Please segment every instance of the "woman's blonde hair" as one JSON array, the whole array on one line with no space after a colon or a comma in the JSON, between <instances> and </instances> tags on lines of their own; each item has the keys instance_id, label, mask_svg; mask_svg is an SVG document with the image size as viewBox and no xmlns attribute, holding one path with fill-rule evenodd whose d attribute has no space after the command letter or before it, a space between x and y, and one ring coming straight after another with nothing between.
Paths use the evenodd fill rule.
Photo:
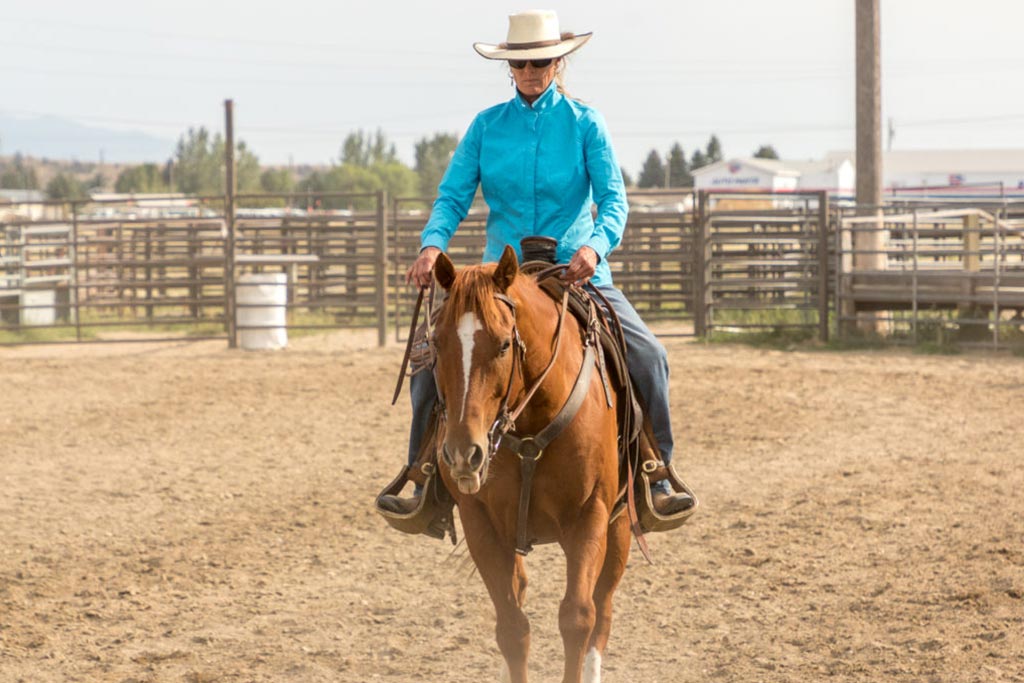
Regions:
<instances>
[{"instance_id":1,"label":"woman's blonde hair","mask_svg":"<svg viewBox=\"0 0 1024 683\"><path fill-rule=\"evenodd\" d=\"M554 80L555 80L557 90L560 94L569 99L578 100L569 93L565 87L564 76L564 72L568 64L568 56L562 56L556 69Z\"/></svg>"}]
</instances>

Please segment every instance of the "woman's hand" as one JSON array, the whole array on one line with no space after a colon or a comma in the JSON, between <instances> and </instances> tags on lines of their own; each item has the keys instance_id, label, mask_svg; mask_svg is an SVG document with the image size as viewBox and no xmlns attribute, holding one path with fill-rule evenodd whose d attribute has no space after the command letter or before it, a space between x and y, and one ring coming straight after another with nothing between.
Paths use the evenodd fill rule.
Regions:
<instances>
[{"instance_id":1,"label":"woman's hand","mask_svg":"<svg viewBox=\"0 0 1024 683\"><path fill-rule=\"evenodd\" d=\"M431 274L436 260L441 253L440 249L431 246L423 249L420 253L417 259L408 270L406 280L407 284L414 284L417 288L421 288L429 286L431 282Z\"/></svg>"},{"instance_id":2,"label":"woman's hand","mask_svg":"<svg viewBox=\"0 0 1024 683\"><path fill-rule=\"evenodd\" d=\"M599 258L595 251L589 246L581 246L573 256L562 276L563 281L572 284L585 284L594 274Z\"/></svg>"}]
</instances>

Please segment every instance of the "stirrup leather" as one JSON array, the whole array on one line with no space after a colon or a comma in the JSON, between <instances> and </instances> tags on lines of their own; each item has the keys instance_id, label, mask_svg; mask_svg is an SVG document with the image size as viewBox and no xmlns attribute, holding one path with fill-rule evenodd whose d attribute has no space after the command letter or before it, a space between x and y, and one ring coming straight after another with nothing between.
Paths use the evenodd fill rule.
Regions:
<instances>
[{"instance_id":1,"label":"stirrup leather","mask_svg":"<svg viewBox=\"0 0 1024 683\"><path fill-rule=\"evenodd\" d=\"M660 532L675 529L685 524L696 511L699 506L699 501L693 491L682 479L671 464L666 465L654 460L648 460L643 462L636 484L639 489L637 499L638 514L641 527L644 532ZM694 506L669 516L658 513L654 507L651 488L654 473L664 467L664 478L668 480L671 487L675 493L686 493L694 499Z\"/></svg>"},{"instance_id":2,"label":"stirrup leather","mask_svg":"<svg viewBox=\"0 0 1024 683\"><path fill-rule=\"evenodd\" d=\"M398 495L409 480L410 467L406 465L395 479L382 490L375 501L375 510L396 530L411 534L423 534L439 540L450 534L453 545L457 540L453 512L454 502L443 483L439 482L436 467L433 463L428 462L421 465L420 469L425 479L417 508L406 514L397 513L381 507L380 498L386 495Z\"/></svg>"}]
</instances>

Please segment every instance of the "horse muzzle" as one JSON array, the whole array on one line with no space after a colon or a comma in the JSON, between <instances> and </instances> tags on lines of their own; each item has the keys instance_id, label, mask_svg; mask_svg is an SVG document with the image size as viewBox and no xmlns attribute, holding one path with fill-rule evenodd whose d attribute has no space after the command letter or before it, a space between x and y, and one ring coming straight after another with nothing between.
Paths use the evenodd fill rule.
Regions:
<instances>
[{"instance_id":1,"label":"horse muzzle","mask_svg":"<svg viewBox=\"0 0 1024 683\"><path fill-rule=\"evenodd\" d=\"M449 468L452 477L456 482L461 493L468 495L477 494L486 478L487 470L486 450L480 445L474 443L463 449L455 448L450 448L447 442L442 446L441 454L442 459Z\"/></svg>"}]
</instances>

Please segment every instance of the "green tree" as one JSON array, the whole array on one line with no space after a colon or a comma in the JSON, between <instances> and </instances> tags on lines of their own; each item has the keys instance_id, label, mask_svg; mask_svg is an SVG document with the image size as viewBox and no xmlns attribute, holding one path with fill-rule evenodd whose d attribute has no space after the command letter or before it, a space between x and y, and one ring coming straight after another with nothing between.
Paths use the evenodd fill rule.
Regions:
<instances>
[{"instance_id":1,"label":"green tree","mask_svg":"<svg viewBox=\"0 0 1024 683\"><path fill-rule=\"evenodd\" d=\"M382 163L377 163L371 166L369 170L379 179L379 187L387 192L389 197L405 197L414 196L419 188L419 177L414 171L398 161Z\"/></svg>"},{"instance_id":2,"label":"green tree","mask_svg":"<svg viewBox=\"0 0 1024 683\"><path fill-rule=\"evenodd\" d=\"M368 167L380 163L390 163L398 161L396 150L394 144L389 144L382 131L379 129L372 135L361 130L349 134L344 140L340 154L342 164L350 164L362 167Z\"/></svg>"},{"instance_id":3,"label":"green tree","mask_svg":"<svg viewBox=\"0 0 1024 683\"><path fill-rule=\"evenodd\" d=\"M101 172L97 172L86 182L86 188L89 190L102 190L107 184L107 177Z\"/></svg>"},{"instance_id":4,"label":"green tree","mask_svg":"<svg viewBox=\"0 0 1024 683\"><path fill-rule=\"evenodd\" d=\"M164 176L163 169L155 163L148 163L127 168L121 172L115 182L115 191L119 193L161 193L169 191Z\"/></svg>"},{"instance_id":5,"label":"green tree","mask_svg":"<svg viewBox=\"0 0 1024 683\"><path fill-rule=\"evenodd\" d=\"M665 167L660 156L657 151L652 149L644 163L637 183L637 187L642 188L659 188L664 186L665 178Z\"/></svg>"},{"instance_id":6,"label":"green tree","mask_svg":"<svg viewBox=\"0 0 1024 683\"><path fill-rule=\"evenodd\" d=\"M691 160L689 165L691 174L694 171L710 163L704 153L700 149L696 149L691 157Z\"/></svg>"},{"instance_id":7,"label":"green tree","mask_svg":"<svg viewBox=\"0 0 1024 683\"><path fill-rule=\"evenodd\" d=\"M235 171L237 192L244 193L255 193L261 191L261 171L258 158L248 147L244 141L240 141L236 144L235 159ZM217 154L223 161L225 145L224 141L218 139ZM222 162L221 169L225 168Z\"/></svg>"},{"instance_id":8,"label":"green tree","mask_svg":"<svg viewBox=\"0 0 1024 683\"><path fill-rule=\"evenodd\" d=\"M771 145L761 145L753 155L755 158L770 159L778 159L780 158L775 148Z\"/></svg>"},{"instance_id":9,"label":"green tree","mask_svg":"<svg viewBox=\"0 0 1024 683\"><path fill-rule=\"evenodd\" d=\"M706 164L714 163L723 159L723 154L720 142L716 135L712 134L707 144L705 155L707 159Z\"/></svg>"},{"instance_id":10,"label":"green tree","mask_svg":"<svg viewBox=\"0 0 1024 683\"><path fill-rule=\"evenodd\" d=\"M331 197L317 196L329 193L372 193L382 188L380 178L370 170L353 164L344 164L325 171L314 171L297 185L297 191L310 194L319 208L328 209L368 210L374 207L374 200L369 197Z\"/></svg>"},{"instance_id":11,"label":"green tree","mask_svg":"<svg viewBox=\"0 0 1024 683\"><path fill-rule=\"evenodd\" d=\"M175 152L173 173L176 189L181 192L188 194L210 195L224 193L224 182L222 170L223 159L216 155L217 146L224 147L219 134L213 138L204 126L198 129L191 129L179 139Z\"/></svg>"},{"instance_id":12,"label":"green tree","mask_svg":"<svg viewBox=\"0 0 1024 683\"><path fill-rule=\"evenodd\" d=\"M0 188L9 189L39 190L39 181L34 167L25 162L24 158L20 153L14 155L12 165L4 170L0 177Z\"/></svg>"},{"instance_id":13,"label":"green tree","mask_svg":"<svg viewBox=\"0 0 1024 683\"><path fill-rule=\"evenodd\" d=\"M693 179L690 173L684 152L678 141L670 150L667 162L668 174L668 183L670 187L693 187Z\"/></svg>"},{"instance_id":14,"label":"green tree","mask_svg":"<svg viewBox=\"0 0 1024 683\"><path fill-rule=\"evenodd\" d=\"M86 189L83 184L72 175L68 173L61 172L52 178L46 185L46 194L50 199L61 200L75 200L87 198L87 194Z\"/></svg>"},{"instance_id":15,"label":"green tree","mask_svg":"<svg viewBox=\"0 0 1024 683\"><path fill-rule=\"evenodd\" d=\"M383 189L391 196L409 196L415 193L418 179L415 172L399 162L376 164L369 168L353 164L344 164L334 167L327 171L315 171L298 184L297 191L313 195L321 208L332 209L368 210L375 207L375 199L371 197L334 197L316 196L328 193L373 193Z\"/></svg>"},{"instance_id":16,"label":"green tree","mask_svg":"<svg viewBox=\"0 0 1024 683\"><path fill-rule=\"evenodd\" d=\"M415 143L415 165L414 169L419 178L419 192L421 196L432 197L436 195L438 187L441 181L459 141L457 135L446 133L437 133L431 138L423 138Z\"/></svg>"},{"instance_id":17,"label":"green tree","mask_svg":"<svg viewBox=\"0 0 1024 683\"><path fill-rule=\"evenodd\" d=\"M179 139L175 154L173 167L169 170L177 190L186 194L215 195L225 193L225 141L219 133L212 136L203 126L198 129L191 129ZM235 145L235 168L236 188L238 192L257 192L260 188L260 171L258 159L243 140Z\"/></svg>"},{"instance_id":18,"label":"green tree","mask_svg":"<svg viewBox=\"0 0 1024 683\"><path fill-rule=\"evenodd\" d=\"M268 193L285 194L293 192L295 188L295 179L290 169L284 168L272 168L266 170L261 174L259 183L261 190Z\"/></svg>"}]
</instances>

